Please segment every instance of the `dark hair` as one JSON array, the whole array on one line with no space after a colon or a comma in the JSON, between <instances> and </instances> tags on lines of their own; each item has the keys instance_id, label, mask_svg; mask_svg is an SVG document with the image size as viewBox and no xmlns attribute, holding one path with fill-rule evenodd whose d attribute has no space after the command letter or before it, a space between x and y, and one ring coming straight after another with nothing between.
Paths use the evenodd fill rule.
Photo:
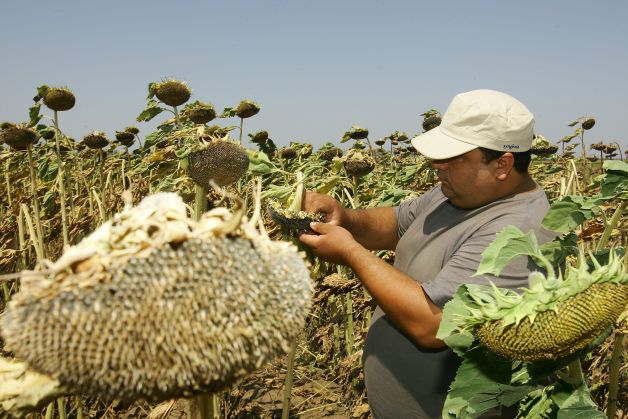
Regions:
<instances>
[{"instance_id":1,"label":"dark hair","mask_svg":"<svg viewBox=\"0 0 628 419\"><path fill-rule=\"evenodd\" d=\"M514 166L517 172L523 174L527 173L530 164L531 158L531 150L521 152L511 152L514 158ZM484 163L487 164L492 161L497 159L506 153L505 151L501 151L495 150L479 147L479 149L482 153L484 158Z\"/></svg>"}]
</instances>

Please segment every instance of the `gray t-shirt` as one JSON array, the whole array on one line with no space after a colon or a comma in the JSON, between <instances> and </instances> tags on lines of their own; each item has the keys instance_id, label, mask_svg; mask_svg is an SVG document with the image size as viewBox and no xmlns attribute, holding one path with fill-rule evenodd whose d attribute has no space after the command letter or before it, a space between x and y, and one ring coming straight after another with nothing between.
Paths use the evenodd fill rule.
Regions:
<instances>
[{"instance_id":1,"label":"gray t-shirt","mask_svg":"<svg viewBox=\"0 0 628 419\"><path fill-rule=\"evenodd\" d=\"M498 287L515 289L527 286L529 273L539 269L526 257L517 258L503 270L499 277L488 275L473 277L481 260L481 254L503 228L511 224L526 232L533 230L539 242L543 243L554 238L554 234L544 229L540 224L550 205L544 192L539 186L533 191L504 198L473 210L463 210L452 205L442 193L439 185L419 197L403 203L396 210L399 242L397 246L394 266L420 283L428 296L441 308L453 297L459 285L469 283L488 284L489 279ZM461 361L449 348L437 350L421 348L405 336L378 307L375 311L365 344L363 359L369 405L375 418L440 418L446 394Z\"/></svg>"}]
</instances>

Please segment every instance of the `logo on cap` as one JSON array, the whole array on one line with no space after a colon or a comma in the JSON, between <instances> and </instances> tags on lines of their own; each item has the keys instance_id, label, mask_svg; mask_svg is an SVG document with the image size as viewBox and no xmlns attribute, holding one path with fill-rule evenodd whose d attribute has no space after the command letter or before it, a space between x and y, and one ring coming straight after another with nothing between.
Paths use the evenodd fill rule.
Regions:
<instances>
[{"instance_id":1,"label":"logo on cap","mask_svg":"<svg viewBox=\"0 0 628 419\"><path fill-rule=\"evenodd\" d=\"M507 145L503 145L504 149L512 150L515 149L519 149L520 147L519 145L511 144L505 144Z\"/></svg>"}]
</instances>

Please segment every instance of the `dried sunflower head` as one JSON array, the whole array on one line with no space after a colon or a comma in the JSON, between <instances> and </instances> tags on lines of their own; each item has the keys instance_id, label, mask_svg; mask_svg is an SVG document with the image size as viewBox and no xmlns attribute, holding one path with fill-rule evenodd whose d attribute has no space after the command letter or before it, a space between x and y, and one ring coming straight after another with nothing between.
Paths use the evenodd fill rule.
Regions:
<instances>
[{"instance_id":1,"label":"dried sunflower head","mask_svg":"<svg viewBox=\"0 0 628 419\"><path fill-rule=\"evenodd\" d=\"M234 214L222 207L206 213L198 223L187 217L186 206L176 194L164 193L147 197L136 207L128 207L77 245L68 249L47 272L23 275L21 291L15 295L1 320L0 327L6 347L35 370L53 377L70 390L107 399L135 400L140 398L157 400L222 390L289 348L289 343L302 328L310 306L312 287L308 269L296 248L288 242L275 242L244 217L242 207ZM255 218L260 220L258 203Z\"/></svg>"}]
</instances>

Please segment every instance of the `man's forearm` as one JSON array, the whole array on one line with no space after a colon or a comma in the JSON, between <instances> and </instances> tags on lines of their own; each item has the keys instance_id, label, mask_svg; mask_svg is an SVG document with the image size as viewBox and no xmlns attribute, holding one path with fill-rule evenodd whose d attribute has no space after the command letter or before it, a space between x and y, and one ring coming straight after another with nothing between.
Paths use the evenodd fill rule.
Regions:
<instances>
[{"instance_id":1,"label":"man's forearm","mask_svg":"<svg viewBox=\"0 0 628 419\"><path fill-rule=\"evenodd\" d=\"M386 207L376 207L378 208L360 209L346 209L346 216L342 226L351 232L356 241L366 248L372 250L394 250L398 241L396 219L394 208Z\"/></svg>"},{"instance_id":2,"label":"man's forearm","mask_svg":"<svg viewBox=\"0 0 628 419\"><path fill-rule=\"evenodd\" d=\"M442 317L442 311L428 297L418 282L383 261L366 249L357 247L348 252L347 263L353 270L380 307L403 332L418 345L429 348L441 348L445 346L443 342L435 337Z\"/></svg>"}]
</instances>

